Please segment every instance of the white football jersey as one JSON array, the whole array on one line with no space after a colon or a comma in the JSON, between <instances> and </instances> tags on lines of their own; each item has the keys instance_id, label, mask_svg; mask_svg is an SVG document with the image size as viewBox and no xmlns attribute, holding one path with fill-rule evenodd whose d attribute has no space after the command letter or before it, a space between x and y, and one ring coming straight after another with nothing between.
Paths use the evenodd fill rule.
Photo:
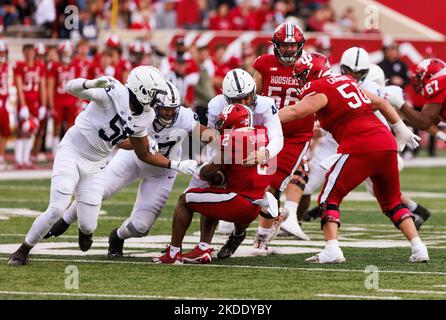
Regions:
<instances>
[{"instance_id":1,"label":"white football jersey","mask_svg":"<svg viewBox=\"0 0 446 320\"><path fill-rule=\"evenodd\" d=\"M360 87L364 90L366 90L376 95L382 97L381 92L382 88L379 87L376 83L366 79L360 85ZM377 110L378 111L374 111L375 116L385 125L390 129L389 125L386 118L383 116L381 112Z\"/></svg>"},{"instance_id":2,"label":"white football jersey","mask_svg":"<svg viewBox=\"0 0 446 320\"><path fill-rule=\"evenodd\" d=\"M69 143L74 146L87 158L93 160L98 160L108 156L118 143L121 142L130 136L135 137L143 137L147 135L147 126L154 121L154 111L144 112L138 116L132 115L129 105L129 96L128 89L116 80L114 88L108 89L87 89L91 101L75 120L75 124L67 133L60 144Z\"/></svg>"},{"instance_id":3,"label":"white football jersey","mask_svg":"<svg viewBox=\"0 0 446 320\"><path fill-rule=\"evenodd\" d=\"M182 148L182 144L184 140L194 129L199 123L198 115L188 108L181 106L176 120L172 127L164 128L159 131L156 130L156 125L152 122L147 131L149 136L157 141L160 153L171 160L175 160L177 161L181 160Z\"/></svg>"},{"instance_id":4,"label":"white football jersey","mask_svg":"<svg viewBox=\"0 0 446 320\"><path fill-rule=\"evenodd\" d=\"M281 150L283 146L283 135L282 128L278 114L278 109L273 98L257 95L257 102L253 111L254 119L254 126L265 126L268 130L269 143L267 147L270 153L271 158L278 154ZM208 128L215 128L215 125L218 120L220 115L225 107L229 105L224 96L221 94L213 98L208 104Z\"/></svg>"}]
</instances>

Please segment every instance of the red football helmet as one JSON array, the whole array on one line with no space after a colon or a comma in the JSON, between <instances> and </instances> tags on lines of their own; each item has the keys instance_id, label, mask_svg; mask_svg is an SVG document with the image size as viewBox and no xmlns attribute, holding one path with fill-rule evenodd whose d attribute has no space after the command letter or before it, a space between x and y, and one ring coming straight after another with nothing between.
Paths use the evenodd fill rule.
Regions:
<instances>
[{"instance_id":1,"label":"red football helmet","mask_svg":"<svg viewBox=\"0 0 446 320\"><path fill-rule=\"evenodd\" d=\"M45 46L44 43L40 42L38 44L37 42L34 46L36 54L37 55L43 56L46 55L47 51Z\"/></svg>"},{"instance_id":2,"label":"red football helmet","mask_svg":"<svg viewBox=\"0 0 446 320\"><path fill-rule=\"evenodd\" d=\"M111 35L107 38L106 42L106 46L107 46L111 48L120 48L121 46L121 44L120 39L118 35Z\"/></svg>"},{"instance_id":3,"label":"red football helmet","mask_svg":"<svg viewBox=\"0 0 446 320\"><path fill-rule=\"evenodd\" d=\"M143 45L141 41L140 40L136 40L132 42L129 47L129 52L132 54L142 54L143 52Z\"/></svg>"},{"instance_id":4,"label":"red football helmet","mask_svg":"<svg viewBox=\"0 0 446 320\"><path fill-rule=\"evenodd\" d=\"M305 83L324 77L331 75L331 71L329 62L327 57L319 53L312 52L304 54L296 63L294 67L293 73L293 77L298 78L298 84L301 86L305 85Z\"/></svg>"},{"instance_id":5,"label":"red football helmet","mask_svg":"<svg viewBox=\"0 0 446 320\"><path fill-rule=\"evenodd\" d=\"M305 40L303 33L299 26L297 24L284 22L277 27L273 34L272 43L273 43L274 51L275 56L281 61L285 63L294 63L301 57Z\"/></svg>"},{"instance_id":6,"label":"red football helmet","mask_svg":"<svg viewBox=\"0 0 446 320\"><path fill-rule=\"evenodd\" d=\"M232 104L225 107L220 116L219 123L219 128L221 132L227 129L234 129L248 127L253 127L253 115L251 110L246 105L235 103L237 104Z\"/></svg>"},{"instance_id":7,"label":"red football helmet","mask_svg":"<svg viewBox=\"0 0 446 320\"><path fill-rule=\"evenodd\" d=\"M428 82L429 80L446 67L446 63L440 59L434 58L430 59L426 59L420 62L417 66L413 76L415 89L417 92L421 92L423 88Z\"/></svg>"},{"instance_id":8,"label":"red football helmet","mask_svg":"<svg viewBox=\"0 0 446 320\"><path fill-rule=\"evenodd\" d=\"M60 56L62 62L67 64L71 62L72 61L72 57L74 50L74 48L72 42L68 40L66 40L59 43L58 48L58 49Z\"/></svg>"}]
</instances>

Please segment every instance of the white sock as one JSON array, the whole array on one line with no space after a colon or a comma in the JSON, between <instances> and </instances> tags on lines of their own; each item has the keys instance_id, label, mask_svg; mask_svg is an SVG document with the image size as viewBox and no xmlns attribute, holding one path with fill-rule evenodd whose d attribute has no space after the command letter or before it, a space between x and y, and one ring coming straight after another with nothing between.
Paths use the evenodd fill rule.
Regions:
<instances>
[{"instance_id":1,"label":"white sock","mask_svg":"<svg viewBox=\"0 0 446 320\"><path fill-rule=\"evenodd\" d=\"M298 205L298 203L293 201L287 200L286 200L284 204L284 208L288 210L290 214L291 217L291 215L295 216L297 211Z\"/></svg>"},{"instance_id":2,"label":"white sock","mask_svg":"<svg viewBox=\"0 0 446 320\"><path fill-rule=\"evenodd\" d=\"M412 247L417 246L423 245L423 243L420 238L421 237L417 236L411 240L410 241Z\"/></svg>"},{"instance_id":3,"label":"white sock","mask_svg":"<svg viewBox=\"0 0 446 320\"><path fill-rule=\"evenodd\" d=\"M267 228L261 227L259 226L257 230L257 233L260 235L265 235L269 234L269 233L271 229L272 228Z\"/></svg>"},{"instance_id":4,"label":"white sock","mask_svg":"<svg viewBox=\"0 0 446 320\"><path fill-rule=\"evenodd\" d=\"M338 240L327 240L326 243L326 247L330 246L333 247L339 247L339 245Z\"/></svg>"},{"instance_id":5,"label":"white sock","mask_svg":"<svg viewBox=\"0 0 446 320\"><path fill-rule=\"evenodd\" d=\"M198 247L202 250L204 251L209 249L209 247L210 247L208 243L203 242L199 242Z\"/></svg>"},{"instance_id":6,"label":"white sock","mask_svg":"<svg viewBox=\"0 0 446 320\"><path fill-rule=\"evenodd\" d=\"M29 138L24 140L24 148L23 159L23 163L28 164L30 164L30 156L33 145L33 139L31 138Z\"/></svg>"},{"instance_id":7,"label":"white sock","mask_svg":"<svg viewBox=\"0 0 446 320\"><path fill-rule=\"evenodd\" d=\"M409 200L409 202L407 204L408 209L412 212L414 212L418 205L417 203L412 200Z\"/></svg>"},{"instance_id":8,"label":"white sock","mask_svg":"<svg viewBox=\"0 0 446 320\"><path fill-rule=\"evenodd\" d=\"M22 139L17 139L15 145L15 160L18 165L22 165L23 163L23 154L24 140Z\"/></svg>"},{"instance_id":9,"label":"white sock","mask_svg":"<svg viewBox=\"0 0 446 320\"><path fill-rule=\"evenodd\" d=\"M176 247L171 245L170 248L169 256L172 258L174 258L179 251L180 253L181 248L180 247Z\"/></svg>"}]
</instances>

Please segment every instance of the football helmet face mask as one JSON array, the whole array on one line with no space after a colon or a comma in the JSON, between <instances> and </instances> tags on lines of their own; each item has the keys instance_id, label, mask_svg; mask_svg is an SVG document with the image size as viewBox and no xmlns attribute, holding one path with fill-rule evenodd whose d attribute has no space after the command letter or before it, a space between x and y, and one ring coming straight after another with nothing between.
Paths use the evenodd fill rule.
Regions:
<instances>
[{"instance_id":1,"label":"football helmet face mask","mask_svg":"<svg viewBox=\"0 0 446 320\"><path fill-rule=\"evenodd\" d=\"M223 94L228 104L241 103L245 104L249 107L254 108L256 104L257 100L256 89L256 85L254 80L252 76L246 71L242 69L237 68L229 71L223 80L222 89Z\"/></svg>"},{"instance_id":2,"label":"football helmet face mask","mask_svg":"<svg viewBox=\"0 0 446 320\"><path fill-rule=\"evenodd\" d=\"M360 83L364 80L367 75L369 71L370 65L370 61L369 54L362 48L357 47L353 47L346 50L342 55L340 63L341 73L352 76L356 80Z\"/></svg>"},{"instance_id":3,"label":"football helmet face mask","mask_svg":"<svg viewBox=\"0 0 446 320\"><path fill-rule=\"evenodd\" d=\"M319 53L312 52L304 54L296 63L294 67L293 73L293 77L297 79L299 86L304 86L308 82L324 77L331 75L331 71L329 62L327 57Z\"/></svg>"},{"instance_id":4,"label":"football helmet face mask","mask_svg":"<svg viewBox=\"0 0 446 320\"><path fill-rule=\"evenodd\" d=\"M125 85L135 96L137 101L142 107L144 112L148 112L158 104L163 106L169 89L163 76L160 71L153 67L149 66L140 66L131 70L126 81Z\"/></svg>"},{"instance_id":5,"label":"football helmet face mask","mask_svg":"<svg viewBox=\"0 0 446 320\"><path fill-rule=\"evenodd\" d=\"M226 130L231 130L248 127L253 127L253 114L251 109L245 105L236 103L237 104L231 104L224 108L219 118L219 125L218 131L223 132Z\"/></svg>"},{"instance_id":6,"label":"football helmet face mask","mask_svg":"<svg viewBox=\"0 0 446 320\"><path fill-rule=\"evenodd\" d=\"M437 75L441 71L446 72L446 64L443 60L435 58L430 59L426 59L420 62L417 66L413 76L414 82L414 88L416 92L420 93L425 85L427 84L429 80Z\"/></svg>"},{"instance_id":7,"label":"football helmet face mask","mask_svg":"<svg viewBox=\"0 0 446 320\"><path fill-rule=\"evenodd\" d=\"M302 52L305 41L305 39L302 31L298 25L293 23L286 23L286 22L279 25L274 32L272 40L274 53L277 58L280 61L287 64L293 64L302 56Z\"/></svg>"},{"instance_id":8,"label":"football helmet face mask","mask_svg":"<svg viewBox=\"0 0 446 320\"><path fill-rule=\"evenodd\" d=\"M165 128L169 128L173 126L177 119L179 114L179 110L181 105L181 98L179 90L169 81L166 81L167 86L169 89L167 93L166 98L163 104L155 104L154 108L156 116L154 122L154 126L157 132L158 132Z\"/></svg>"}]
</instances>

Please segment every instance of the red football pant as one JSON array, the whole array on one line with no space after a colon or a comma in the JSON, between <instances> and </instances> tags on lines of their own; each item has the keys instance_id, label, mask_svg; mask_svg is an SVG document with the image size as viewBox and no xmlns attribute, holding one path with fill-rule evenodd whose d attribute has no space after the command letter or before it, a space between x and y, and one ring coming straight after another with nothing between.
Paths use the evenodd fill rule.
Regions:
<instances>
[{"instance_id":1,"label":"red football pant","mask_svg":"<svg viewBox=\"0 0 446 320\"><path fill-rule=\"evenodd\" d=\"M185 196L187 207L192 210L212 219L232 222L243 225L248 224L257 218L260 212L260 208L258 205L254 205L250 200L236 193L228 191L222 188L193 188L186 191Z\"/></svg>"},{"instance_id":2,"label":"red football pant","mask_svg":"<svg viewBox=\"0 0 446 320\"><path fill-rule=\"evenodd\" d=\"M275 190L284 191L294 174L301 162L309 147L309 142L296 143L289 140L285 136L284 141L284 145L282 150L277 156L277 167L270 184ZM267 170L274 170L271 168Z\"/></svg>"},{"instance_id":3,"label":"red football pant","mask_svg":"<svg viewBox=\"0 0 446 320\"><path fill-rule=\"evenodd\" d=\"M401 204L401 197L397 153L396 151L380 151L356 155L343 154L326 175L325 182L323 187L319 196L319 204L327 204L329 207L327 212L321 212L321 219L324 214L328 215L331 221L340 220L339 211L335 209L331 205L339 206L345 196L354 189L367 178L370 177L373 184L373 191L380 205L381 209L384 213L392 212L391 220L397 224L410 215L410 211L404 207L391 211Z\"/></svg>"},{"instance_id":4,"label":"red football pant","mask_svg":"<svg viewBox=\"0 0 446 320\"><path fill-rule=\"evenodd\" d=\"M9 113L7 109L6 108L6 99L0 99L0 136L7 137L11 136L10 128Z\"/></svg>"},{"instance_id":5,"label":"red football pant","mask_svg":"<svg viewBox=\"0 0 446 320\"><path fill-rule=\"evenodd\" d=\"M63 123L65 121L68 126L70 127L75 124L75 120L79 112L79 108L77 107L76 103L72 104L64 104L56 103L55 105L54 116L53 114L55 123L59 125Z\"/></svg>"}]
</instances>

